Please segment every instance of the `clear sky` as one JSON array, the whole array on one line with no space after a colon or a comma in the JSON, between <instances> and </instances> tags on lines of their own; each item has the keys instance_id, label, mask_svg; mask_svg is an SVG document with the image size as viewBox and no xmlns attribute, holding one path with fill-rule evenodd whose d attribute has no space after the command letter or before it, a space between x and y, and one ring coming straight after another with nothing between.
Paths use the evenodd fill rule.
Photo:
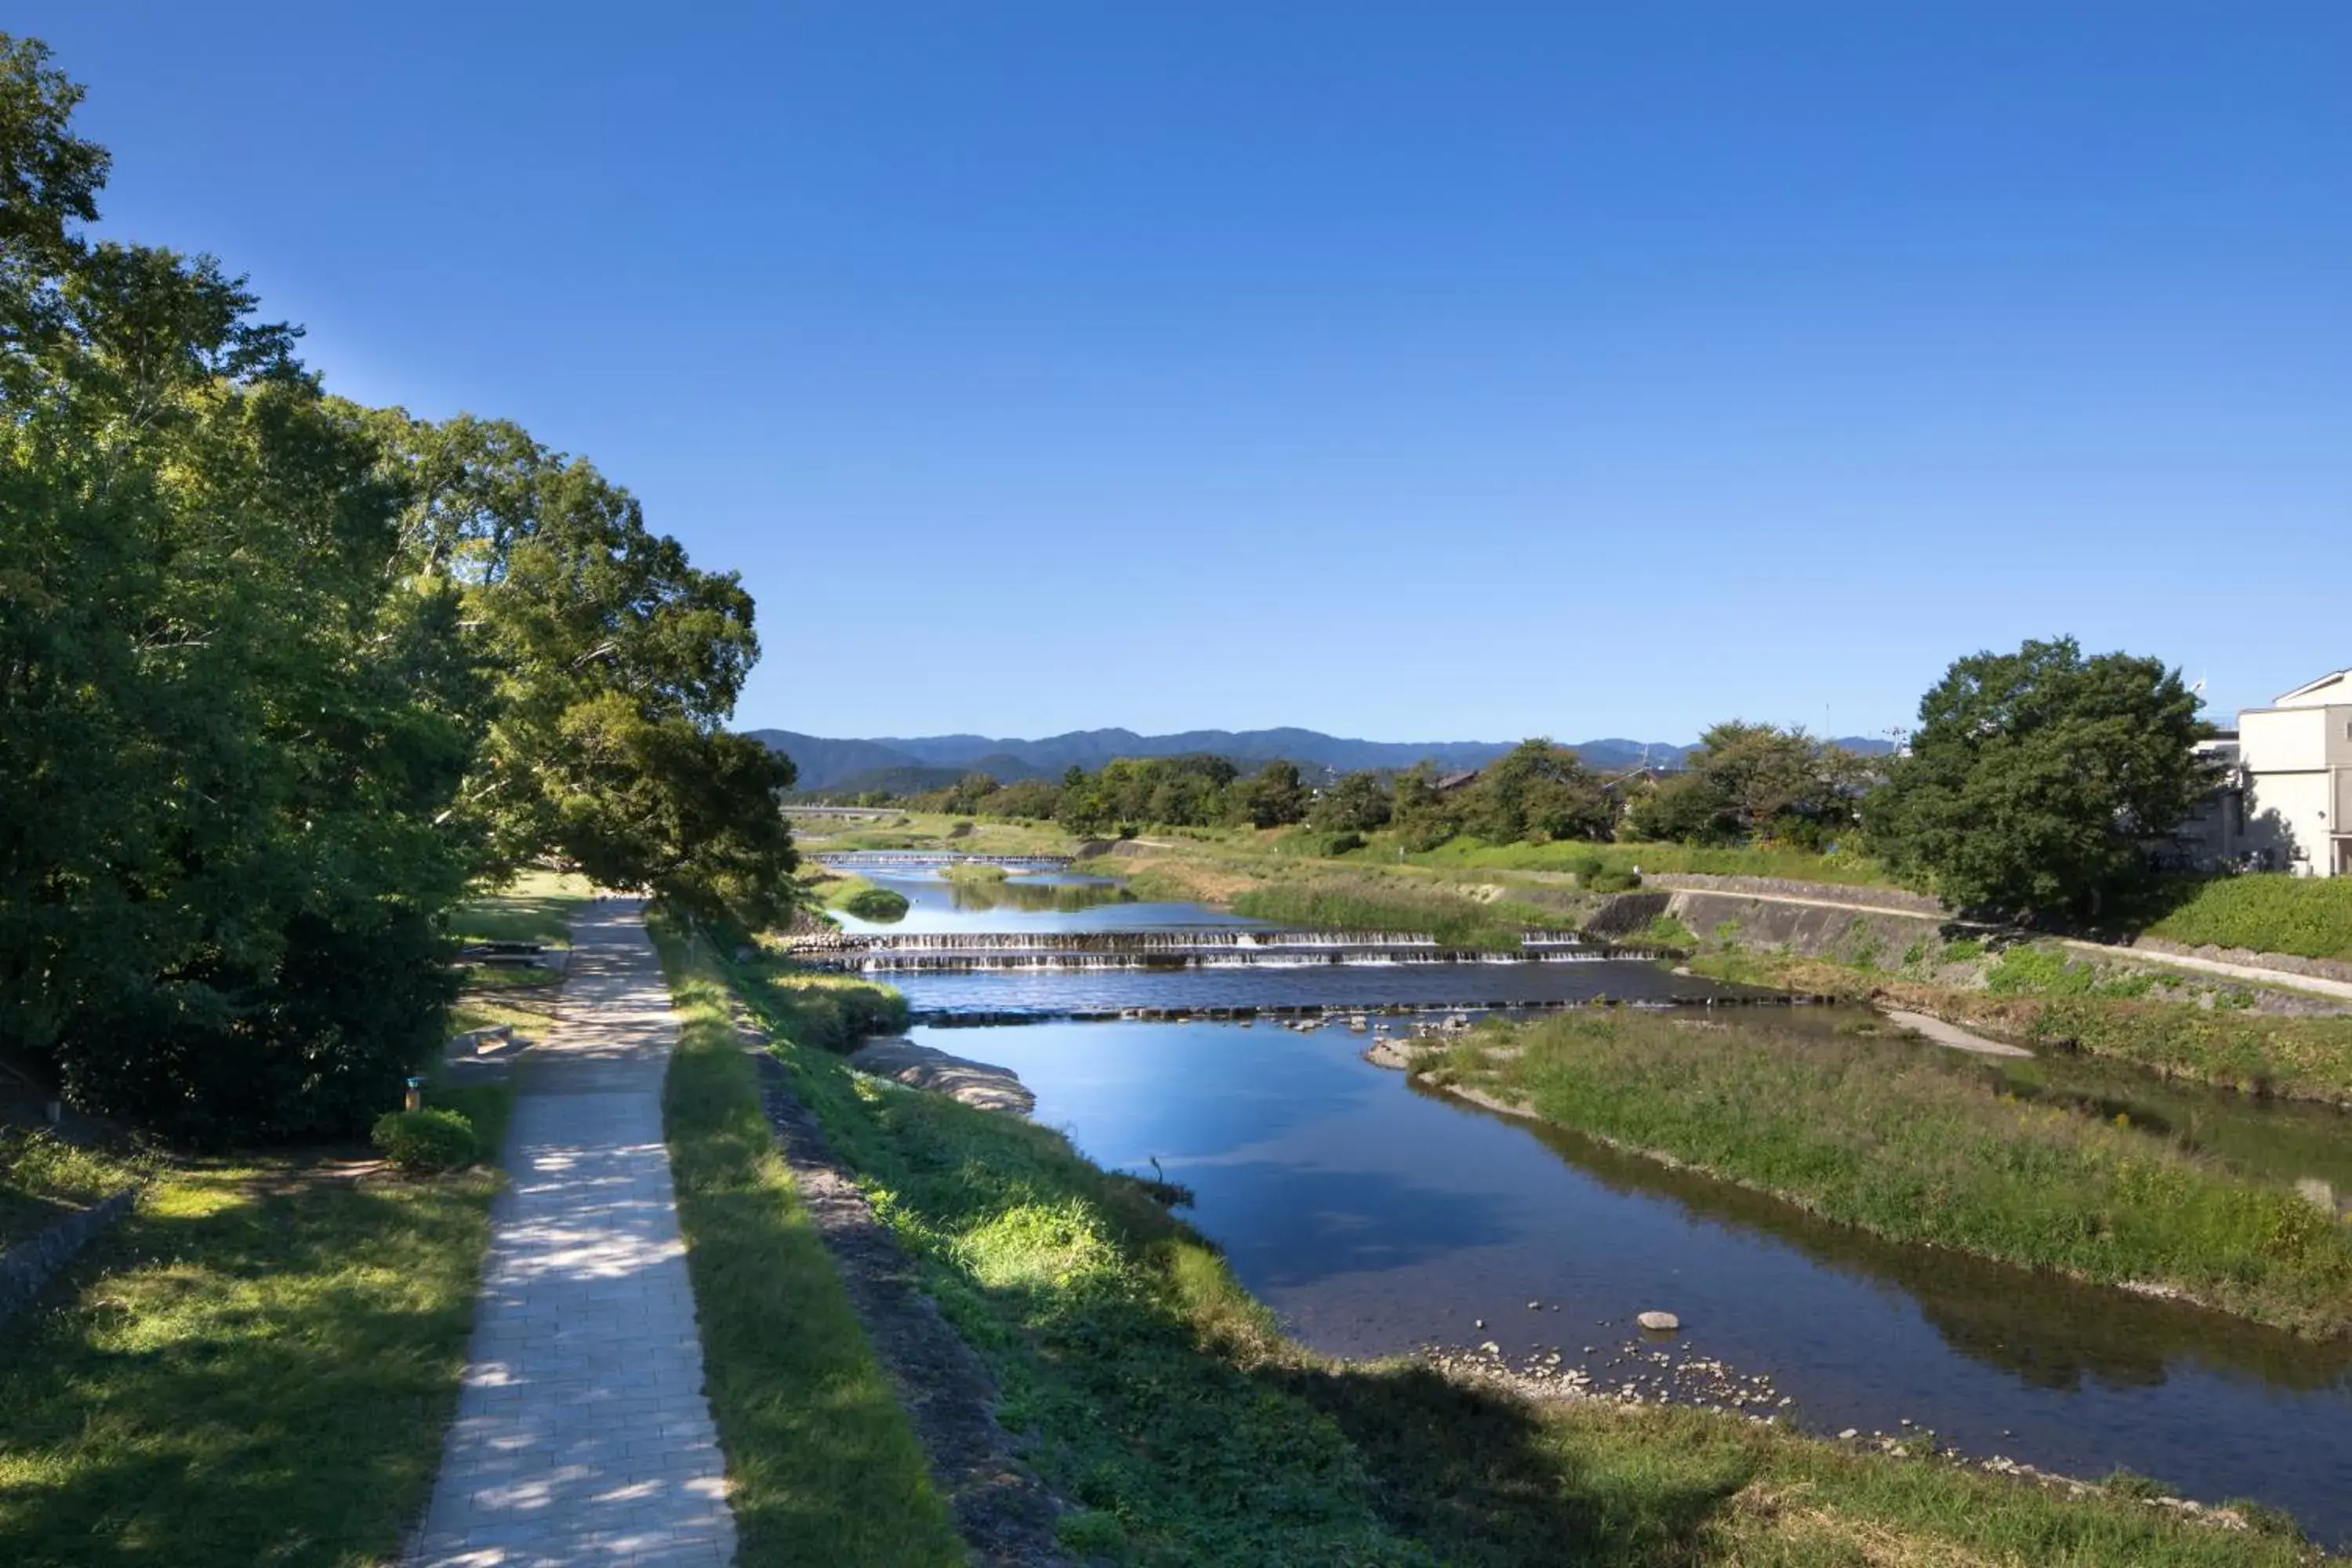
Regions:
<instances>
[{"instance_id":1,"label":"clear sky","mask_svg":"<svg viewBox=\"0 0 2352 1568\"><path fill-rule=\"evenodd\" d=\"M80 125L116 152L107 231L219 255L310 334L307 355L339 392L424 413L504 415L629 484L703 564L737 566L758 598L766 653L738 720L832 735L1300 725L1381 739L1684 737L1733 714L1866 734L1903 721L1952 656L2060 632L2177 662L2226 710L2352 662L2352 15L2345 0L1594 5L1179 4L352 5L16 0L1 26L46 37L89 93Z\"/></svg>"}]
</instances>

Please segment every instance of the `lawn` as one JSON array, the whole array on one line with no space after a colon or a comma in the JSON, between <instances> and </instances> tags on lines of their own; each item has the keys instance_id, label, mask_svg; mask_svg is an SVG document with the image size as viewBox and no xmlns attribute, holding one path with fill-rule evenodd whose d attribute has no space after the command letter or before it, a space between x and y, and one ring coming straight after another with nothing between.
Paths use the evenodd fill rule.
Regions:
<instances>
[{"instance_id":1,"label":"lawn","mask_svg":"<svg viewBox=\"0 0 2352 1568\"><path fill-rule=\"evenodd\" d=\"M548 947L569 947L569 926L580 908L594 896L594 889L586 879L575 875L535 869L525 871L505 887L489 890L451 913L449 933L467 942L536 942Z\"/></svg>"},{"instance_id":2,"label":"lawn","mask_svg":"<svg viewBox=\"0 0 2352 1568\"><path fill-rule=\"evenodd\" d=\"M425 1502L465 1359L495 1176L482 1169L424 1181L351 1175L322 1159L268 1159L164 1166L131 1215L102 1235L0 1342L0 1560L16 1568L242 1568L263 1563L367 1564L389 1559ZM497 1137L496 1090L465 1097Z\"/></svg>"},{"instance_id":3,"label":"lawn","mask_svg":"<svg viewBox=\"0 0 2352 1568\"><path fill-rule=\"evenodd\" d=\"M1772 878L1826 884L1897 886L1893 875L1877 862L1858 853L1822 854L1793 847L1769 846L1721 847L1665 843L1593 843L1571 840L1539 844L1487 845L1466 836L1407 858L1412 864L1465 868L1570 871L1595 859L1606 869L1622 873L1638 868L1643 874L1679 873Z\"/></svg>"},{"instance_id":4,"label":"lawn","mask_svg":"<svg viewBox=\"0 0 2352 1568\"><path fill-rule=\"evenodd\" d=\"M1964 986L1904 968L1889 970L1745 950L1717 948L1692 960L1692 968L1712 978L1862 999L1874 997L1976 1027L2039 1050L2070 1049L2116 1060L2163 1076L2231 1089L2352 1107L2352 1016L2272 1016L2252 1012L2227 982L2158 970L2158 978L2118 976L2054 948L2013 947L1989 957L1979 943L1964 942L1922 956L1930 969L1958 953L1999 981L1998 986ZM2210 1005L2188 998L2186 993L2214 986Z\"/></svg>"},{"instance_id":5,"label":"lawn","mask_svg":"<svg viewBox=\"0 0 2352 1568\"><path fill-rule=\"evenodd\" d=\"M83 1147L47 1130L0 1126L0 1250L32 1237L55 1221L91 1205L143 1179L153 1160L128 1150Z\"/></svg>"}]
</instances>

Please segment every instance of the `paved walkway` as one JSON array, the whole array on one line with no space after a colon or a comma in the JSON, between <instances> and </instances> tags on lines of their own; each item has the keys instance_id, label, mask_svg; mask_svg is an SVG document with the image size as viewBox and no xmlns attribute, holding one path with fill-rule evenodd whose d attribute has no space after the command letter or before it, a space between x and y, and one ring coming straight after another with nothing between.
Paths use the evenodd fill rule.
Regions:
<instances>
[{"instance_id":1,"label":"paved walkway","mask_svg":"<svg viewBox=\"0 0 2352 1568\"><path fill-rule=\"evenodd\" d=\"M430 1510L408 1560L421 1568L724 1567L735 1550L721 1458L704 1395L700 1347L661 1122L659 1090L677 1022L637 901L612 900L585 912L572 931L575 946L558 1026L523 1058L504 1163L512 1183L499 1200L467 1369Z\"/></svg>"}]
</instances>

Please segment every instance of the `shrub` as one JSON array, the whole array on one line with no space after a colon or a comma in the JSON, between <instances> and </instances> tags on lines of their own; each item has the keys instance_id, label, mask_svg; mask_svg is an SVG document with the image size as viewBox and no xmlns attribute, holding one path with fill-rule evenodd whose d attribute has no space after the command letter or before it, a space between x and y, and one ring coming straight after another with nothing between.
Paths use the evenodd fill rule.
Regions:
<instances>
[{"instance_id":1,"label":"shrub","mask_svg":"<svg viewBox=\"0 0 2352 1568\"><path fill-rule=\"evenodd\" d=\"M1586 890L1601 893L1614 893L1638 889L1642 885L1642 876L1630 869L1617 869L1603 867L1589 876L1580 875L1580 882Z\"/></svg>"},{"instance_id":2,"label":"shrub","mask_svg":"<svg viewBox=\"0 0 2352 1568\"><path fill-rule=\"evenodd\" d=\"M895 921L904 918L908 910L908 900L894 890L877 887L861 889L844 900L840 907L846 912L859 919L885 922Z\"/></svg>"},{"instance_id":3,"label":"shrub","mask_svg":"<svg viewBox=\"0 0 2352 1568\"><path fill-rule=\"evenodd\" d=\"M1333 857L1343 856L1364 847L1366 840L1361 833L1351 830L1333 834L1326 848L1326 855Z\"/></svg>"},{"instance_id":4,"label":"shrub","mask_svg":"<svg viewBox=\"0 0 2352 1568\"><path fill-rule=\"evenodd\" d=\"M375 1122L371 1141L394 1164L410 1174L427 1174L449 1171L472 1163L480 1152L472 1122L464 1115L446 1110L430 1108L387 1112Z\"/></svg>"}]
</instances>

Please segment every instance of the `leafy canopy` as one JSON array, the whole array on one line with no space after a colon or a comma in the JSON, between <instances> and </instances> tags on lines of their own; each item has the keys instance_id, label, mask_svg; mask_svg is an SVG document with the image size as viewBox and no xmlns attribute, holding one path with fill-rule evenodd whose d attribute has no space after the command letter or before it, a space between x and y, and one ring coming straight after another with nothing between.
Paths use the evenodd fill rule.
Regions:
<instances>
[{"instance_id":1,"label":"leafy canopy","mask_svg":"<svg viewBox=\"0 0 2352 1568\"><path fill-rule=\"evenodd\" d=\"M1868 798L1865 818L1873 848L1894 867L1930 881L1955 904L2088 918L2155 875L2152 851L2191 811L2213 784L2213 771L2193 751L2210 730L2198 716L2199 700L2160 660L2116 653L2085 658L2073 638L2027 642L2014 654L1979 653L1958 660L1922 700L1909 754L1895 760L1885 783Z\"/></svg>"}]
</instances>

